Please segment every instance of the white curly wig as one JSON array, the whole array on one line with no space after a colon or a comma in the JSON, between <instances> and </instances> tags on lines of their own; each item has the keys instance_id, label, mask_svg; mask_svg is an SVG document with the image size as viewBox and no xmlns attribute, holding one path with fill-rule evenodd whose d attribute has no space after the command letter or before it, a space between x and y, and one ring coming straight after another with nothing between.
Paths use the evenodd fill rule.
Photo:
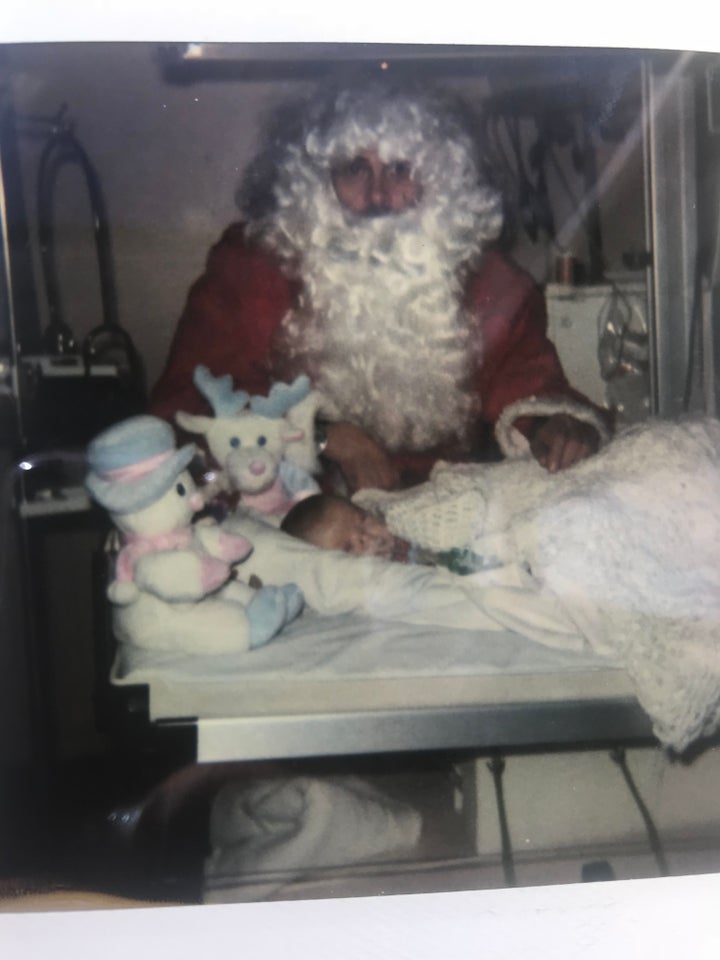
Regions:
<instances>
[{"instance_id":1,"label":"white curly wig","mask_svg":"<svg viewBox=\"0 0 720 960\"><path fill-rule=\"evenodd\" d=\"M285 146L273 188L274 208L250 226L302 279L304 289L298 308L283 319L277 351L287 359L287 372L305 370L326 397L326 416L358 423L390 450L422 450L465 434L473 402L466 383L483 347L471 333L462 304L463 269L472 265L485 243L497 237L502 227L502 204L498 193L480 178L473 144L441 96L395 92L376 86L345 91L310 106L302 135ZM402 212L377 216L356 215L341 206L332 188L331 168L367 149L376 149L383 162L408 161L422 192L416 205Z\"/></svg>"}]
</instances>

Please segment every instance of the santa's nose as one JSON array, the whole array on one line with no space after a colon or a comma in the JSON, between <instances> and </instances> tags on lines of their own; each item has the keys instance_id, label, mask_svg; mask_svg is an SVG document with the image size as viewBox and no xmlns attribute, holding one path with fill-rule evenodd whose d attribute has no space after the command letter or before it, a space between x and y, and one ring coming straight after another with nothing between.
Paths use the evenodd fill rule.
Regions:
<instances>
[{"instance_id":1,"label":"santa's nose","mask_svg":"<svg viewBox=\"0 0 720 960\"><path fill-rule=\"evenodd\" d=\"M374 172L371 180L369 192L369 201L372 206L376 208L383 209L386 205L386 192L384 188L382 175Z\"/></svg>"}]
</instances>

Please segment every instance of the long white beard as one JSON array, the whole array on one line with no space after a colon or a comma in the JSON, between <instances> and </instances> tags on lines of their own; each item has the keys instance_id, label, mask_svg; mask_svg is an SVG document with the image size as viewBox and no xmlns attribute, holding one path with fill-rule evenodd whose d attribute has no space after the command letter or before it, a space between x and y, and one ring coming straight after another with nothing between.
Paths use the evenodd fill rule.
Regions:
<instances>
[{"instance_id":1,"label":"long white beard","mask_svg":"<svg viewBox=\"0 0 720 960\"><path fill-rule=\"evenodd\" d=\"M389 450L423 450L465 434L473 404L467 385L471 369L479 363L480 343L472 340L460 301L457 256L450 256L445 243L422 225L422 215L415 209L404 214L357 220L348 226L342 213L330 229L315 233L324 240L306 247L301 262L305 289L299 309L284 318L280 342L292 368L307 370L328 401L326 413L333 419L347 420L363 427Z\"/></svg>"},{"instance_id":2,"label":"long white beard","mask_svg":"<svg viewBox=\"0 0 720 960\"><path fill-rule=\"evenodd\" d=\"M442 111L403 96L387 101L369 92L338 97L336 121L308 133L303 143L288 146L275 188L276 210L252 227L260 238L298 271L305 289L298 308L284 319L277 345L291 370L306 370L328 399L328 416L358 423L390 450L423 450L465 434L473 404L467 381L480 359L479 333L472 333L461 305L463 271L480 253L483 243L498 236L502 222L501 198L489 185L479 183L471 144ZM331 185L330 170L336 157L347 158L375 143L382 160L410 159L423 192L417 206L402 213L368 218L351 214L341 207Z\"/></svg>"}]
</instances>

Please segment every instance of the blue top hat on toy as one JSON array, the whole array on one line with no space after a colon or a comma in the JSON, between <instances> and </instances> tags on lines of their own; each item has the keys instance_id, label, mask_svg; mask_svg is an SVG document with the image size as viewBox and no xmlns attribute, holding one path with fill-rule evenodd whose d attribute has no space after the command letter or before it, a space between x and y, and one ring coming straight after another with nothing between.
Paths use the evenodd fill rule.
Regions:
<instances>
[{"instance_id":1,"label":"blue top hat on toy","mask_svg":"<svg viewBox=\"0 0 720 960\"><path fill-rule=\"evenodd\" d=\"M193 443L176 450L173 430L168 423L150 415L142 415L128 419L105 430L89 444L86 455L89 468L85 481L87 489L93 498L111 513L124 514L136 512L150 505L162 496L172 487L180 473L185 470L198 450Z\"/></svg>"}]
</instances>

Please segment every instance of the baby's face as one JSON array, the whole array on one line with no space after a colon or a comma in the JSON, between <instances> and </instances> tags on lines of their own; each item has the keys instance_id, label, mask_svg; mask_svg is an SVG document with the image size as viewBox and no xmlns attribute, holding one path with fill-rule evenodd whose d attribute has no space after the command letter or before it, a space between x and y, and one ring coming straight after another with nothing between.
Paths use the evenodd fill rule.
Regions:
<instances>
[{"instance_id":1,"label":"baby's face","mask_svg":"<svg viewBox=\"0 0 720 960\"><path fill-rule=\"evenodd\" d=\"M310 542L323 549L339 550L355 556L376 556L391 560L394 552L395 537L381 521L349 502L337 501L328 508L324 521L311 535Z\"/></svg>"}]
</instances>

